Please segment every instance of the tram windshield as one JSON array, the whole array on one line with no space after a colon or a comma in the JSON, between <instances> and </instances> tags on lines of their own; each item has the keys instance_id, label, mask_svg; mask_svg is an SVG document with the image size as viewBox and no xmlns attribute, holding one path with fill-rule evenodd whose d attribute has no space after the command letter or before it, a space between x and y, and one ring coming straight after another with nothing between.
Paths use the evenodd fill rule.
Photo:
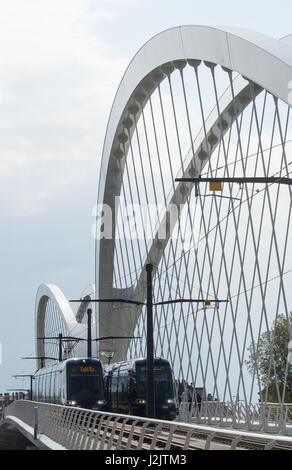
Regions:
<instances>
[{"instance_id":1,"label":"tram windshield","mask_svg":"<svg viewBox=\"0 0 292 470\"><path fill-rule=\"evenodd\" d=\"M171 370L168 364L155 364L153 369L154 371L155 398L156 401L162 401L168 398L173 398L174 395ZM137 398L146 398L147 377L146 376L146 365L142 365L136 364L137 390Z\"/></svg>"},{"instance_id":2,"label":"tram windshield","mask_svg":"<svg viewBox=\"0 0 292 470\"><path fill-rule=\"evenodd\" d=\"M67 393L68 399L72 400L83 401L100 400L104 399L104 390L103 383L102 372L99 366L95 364L86 365L78 364L68 364L67 379Z\"/></svg>"}]
</instances>

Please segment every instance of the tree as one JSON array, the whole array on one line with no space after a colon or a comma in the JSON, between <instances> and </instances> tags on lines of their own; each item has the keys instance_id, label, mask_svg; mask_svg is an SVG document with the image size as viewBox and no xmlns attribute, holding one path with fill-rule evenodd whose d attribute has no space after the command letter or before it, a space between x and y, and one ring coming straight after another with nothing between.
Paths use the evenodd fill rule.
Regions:
<instances>
[{"instance_id":1,"label":"tree","mask_svg":"<svg viewBox=\"0 0 292 470\"><path fill-rule=\"evenodd\" d=\"M275 402L284 399L285 402L292 402L292 366L287 364L288 354L288 344L290 340L289 330L291 329L292 321L292 312L290 312L288 320L282 313L274 322L270 330L266 331L261 334L257 343L251 343L248 348L249 357L245 362L249 371L252 376L258 374L260 381L260 393L262 401ZM285 387L284 398L283 391Z\"/></svg>"}]
</instances>

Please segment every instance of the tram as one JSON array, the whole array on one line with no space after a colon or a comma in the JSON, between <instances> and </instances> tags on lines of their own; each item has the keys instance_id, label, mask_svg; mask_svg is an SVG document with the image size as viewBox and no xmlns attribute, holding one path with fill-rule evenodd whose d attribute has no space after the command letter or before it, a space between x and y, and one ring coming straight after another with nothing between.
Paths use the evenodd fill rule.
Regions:
<instances>
[{"instance_id":1,"label":"tram","mask_svg":"<svg viewBox=\"0 0 292 470\"><path fill-rule=\"evenodd\" d=\"M146 416L146 390L147 386L146 367L146 358L141 358L104 366L106 398L109 410L114 413L128 414L139 416ZM168 361L162 358L155 358L153 368L154 372L155 404L156 418L163 419L172 420L176 418L177 412L172 370Z\"/></svg>"},{"instance_id":2,"label":"tram","mask_svg":"<svg viewBox=\"0 0 292 470\"><path fill-rule=\"evenodd\" d=\"M101 361L95 358L72 358L51 366L43 368L37 371L34 377L33 386L33 400L42 402L59 404L95 410L103 411L107 411L107 404L105 399L105 395L103 373L103 367Z\"/></svg>"}]
</instances>

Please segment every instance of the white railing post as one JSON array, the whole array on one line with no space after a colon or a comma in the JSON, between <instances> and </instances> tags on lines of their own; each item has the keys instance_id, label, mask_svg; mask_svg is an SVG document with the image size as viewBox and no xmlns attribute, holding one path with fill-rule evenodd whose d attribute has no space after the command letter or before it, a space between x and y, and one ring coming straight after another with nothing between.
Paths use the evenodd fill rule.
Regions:
<instances>
[{"instance_id":1,"label":"white railing post","mask_svg":"<svg viewBox=\"0 0 292 470\"><path fill-rule=\"evenodd\" d=\"M34 437L35 441L37 439L38 431L38 407L34 407Z\"/></svg>"}]
</instances>

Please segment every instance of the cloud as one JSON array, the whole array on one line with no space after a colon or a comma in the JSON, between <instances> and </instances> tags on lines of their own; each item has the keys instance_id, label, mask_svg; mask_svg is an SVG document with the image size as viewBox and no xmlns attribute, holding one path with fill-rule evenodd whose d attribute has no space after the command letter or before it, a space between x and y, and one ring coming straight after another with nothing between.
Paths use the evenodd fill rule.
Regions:
<instances>
[{"instance_id":1,"label":"cloud","mask_svg":"<svg viewBox=\"0 0 292 470\"><path fill-rule=\"evenodd\" d=\"M89 183L97 185L97 167L101 152L109 110L117 87L128 60L123 58L116 59L114 51L102 39L98 32L101 22L111 22L114 17L110 1L72 0L51 1L35 0L13 0L8 3L0 2L0 80L3 91L3 98L0 110L0 214L21 215L45 212L50 205L60 203L64 194L81 188L94 174L94 180Z\"/></svg>"},{"instance_id":2,"label":"cloud","mask_svg":"<svg viewBox=\"0 0 292 470\"><path fill-rule=\"evenodd\" d=\"M96 32L99 21L109 21L114 16L104 7L108 3L103 1L81 0L32 0L13 0L6 2L2 0L0 4L0 38L6 46L1 50L1 63L12 63L16 60L24 62L28 59L44 57L51 57L55 59L62 58L64 53L75 56L81 52L84 59L88 58L86 51L90 54L90 49L95 49L99 46L96 42Z\"/></svg>"}]
</instances>

